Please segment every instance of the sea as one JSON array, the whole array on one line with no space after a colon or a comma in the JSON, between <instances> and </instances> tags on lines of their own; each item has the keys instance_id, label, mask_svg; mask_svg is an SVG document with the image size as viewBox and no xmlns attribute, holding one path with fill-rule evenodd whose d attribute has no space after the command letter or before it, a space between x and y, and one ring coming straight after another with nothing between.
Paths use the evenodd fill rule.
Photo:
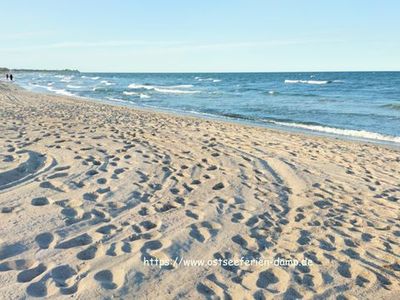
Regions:
<instances>
[{"instance_id":1,"label":"sea","mask_svg":"<svg viewBox=\"0 0 400 300\"><path fill-rule=\"evenodd\" d=\"M270 127L326 135L331 135L353 139L398 144L400 143L400 72L316 72L274 73L84 73L59 71L61 72L19 72L14 74L16 82L23 87L33 91L88 98L115 104L136 107L144 107L156 110L165 110L180 114L198 115L205 117L218 118Z\"/></svg>"}]
</instances>

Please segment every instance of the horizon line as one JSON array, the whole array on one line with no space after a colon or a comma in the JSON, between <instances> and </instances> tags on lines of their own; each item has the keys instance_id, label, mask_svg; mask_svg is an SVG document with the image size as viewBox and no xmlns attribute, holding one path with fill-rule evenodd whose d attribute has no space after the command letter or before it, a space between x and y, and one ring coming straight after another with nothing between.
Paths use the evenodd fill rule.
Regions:
<instances>
[{"instance_id":1,"label":"horizon line","mask_svg":"<svg viewBox=\"0 0 400 300\"><path fill-rule=\"evenodd\" d=\"M48 72L55 71L61 72L63 71L67 71L83 73L124 73L129 74L127 73L135 74L133 73L141 74L145 73L164 74L181 74L188 73L186 74L201 73L333 73L356 72L362 73L365 72L400 72L400 69L394 70L301 70L279 71L96 71L80 70L77 68L44 69L26 68L14 68L2 67L12 71L48 71Z\"/></svg>"}]
</instances>

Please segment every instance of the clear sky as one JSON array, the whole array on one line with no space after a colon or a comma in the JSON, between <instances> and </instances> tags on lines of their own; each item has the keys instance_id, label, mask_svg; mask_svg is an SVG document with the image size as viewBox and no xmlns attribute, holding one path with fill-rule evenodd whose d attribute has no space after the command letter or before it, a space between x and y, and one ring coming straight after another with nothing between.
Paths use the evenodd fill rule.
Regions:
<instances>
[{"instance_id":1,"label":"clear sky","mask_svg":"<svg viewBox=\"0 0 400 300\"><path fill-rule=\"evenodd\" d=\"M221 71L297 71L362 70L400 70L400 0L336 0L332 1L316 0L157 0L117 0L113 1L93 0L0 0L0 65L15 68L76 68L82 71L160 72Z\"/></svg>"}]
</instances>

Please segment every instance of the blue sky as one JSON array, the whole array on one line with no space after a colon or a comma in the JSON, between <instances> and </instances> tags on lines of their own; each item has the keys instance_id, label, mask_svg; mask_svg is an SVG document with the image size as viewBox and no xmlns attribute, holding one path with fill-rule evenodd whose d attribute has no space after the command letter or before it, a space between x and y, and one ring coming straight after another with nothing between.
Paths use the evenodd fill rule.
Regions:
<instances>
[{"instance_id":1,"label":"blue sky","mask_svg":"<svg viewBox=\"0 0 400 300\"><path fill-rule=\"evenodd\" d=\"M198 1L182 0L110 1L96 0L64 1L34 0L8 1L0 0L0 65L16 68L75 68L84 71L158 72L223 71L318 71L341 70L400 70L400 0L337 0L333 1L313 0L236 0L206 0Z\"/></svg>"}]
</instances>

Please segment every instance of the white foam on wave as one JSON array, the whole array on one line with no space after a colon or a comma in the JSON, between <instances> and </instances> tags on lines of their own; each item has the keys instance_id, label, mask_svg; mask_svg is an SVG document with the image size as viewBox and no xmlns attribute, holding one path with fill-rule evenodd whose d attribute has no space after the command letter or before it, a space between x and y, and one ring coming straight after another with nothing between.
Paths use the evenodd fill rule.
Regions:
<instances>
[{"instance_id":1,"label":"white foam on wave","mask_svg":"<svg viewBox=\"0 0 400 300\"><path fill-rule=\"evenodd\" d=\"M142 93L140 95L141 100L142 99L147 99L152 98L150 96Z\"/></svg>"},{"instance_id":2,"label":"white foam on wave","mask_svg":"<svg viewBox=\"0 0 400 300\"><path fill-rule=\"evenodd\" d=\"M34 83L29 82L28 85L32 87L36 87L46 89L48 89L48 86L45 86Z\"/></svg>"},{"instance_id":3,"label":"white foam on wave","mask_svg":"<svg viewBox=\"0 0 400 300\"><path fill-rule=\"evenodd\" d=\"M196 91L180 90L176 89L160 88L154 88L155 91L162 93L166 93L183 94L193 94L198 93L201 91Z\"/></svg>"},{"instance_id":4,"label":"white foam on wave","mask_svg":"<svg viewBox=\"0 0 400 300\"><path fill-rule=\"evenodd\" d=\"M304 84L314 84L319 85L331 83L333 81L325 80L294 80L286 79L284 82L284 83L289 84L303 83Z\"/></svg>"},{"instance_id":5,"label":"white foam on wave","mask_svg":"<svg viewBox=\"0 0 400 300\"><path fill-rule=\"evenodd\" d=\"M55 75L55 77L60 78L61 78L60 81L61 82L70 82L74 77L74 75Z\"/></svg>"},{"instance_id":6,"label":"white foam on wave","mask_svg":"<svg viewBox=\"0 0 400 300\"><path fill-rule=\"evenodd\" d=\"M129 96L136 95L134 96L139 96L139 98L144 99L152 98L150 96L143 93L134 92L130 91L124 91L123 94Z\"/></svg>"},{"instance_id":7,"label":"white foam on wave","mask_svg":"<svg viewBox=\"0 0 400 300\"><path fill-rule=\"evenodd\" d=\"M222 80L220 79L208 78L204 78L196 76L195 79L195 80L200 81L211 81L215 83L219 82Z\"/></svg>"},{"instance_id":8,"label":"white foam on wave","mask_svg":"<svg viewBox=\"0 0 400 300\"><path fill-rule=\"evenodd\" d=\"M297 128L326 133L332 134L339 135L354 137L366 139L384 141L391 142L400 143L400 136L396 136L386 135L368 131L362 130L340 129L340 128L329 127L317 125L310 125L298 123L294 123L274 121L266 121L272 123L278 125Z\"/></svg>"},{"instance_id":9,"label":"white foam on wave","mask_svg":"<svg viewBox=\"0 0 400 300\"><path fill-rule=\"evenodd\" d=\"M67 96L74 96L74 94L69 92L64 89L56 89L50 86L51 87L47 87L47 91L48 90L57 94Z\"/></svg>"},{"instance_id":10,"label":"white foam on wave","mask_svg":"<svg viewBox=\"0 0 400 300\"><path fill-rule=\"evenodd\" d=\"M137 92L123 91L123 94L128 96L133 95L138 95L138 93Z\"/></svg>"},{"instance_id":11,"label":"white foam on wave","mask_svg":"<svg viewBox=\"0 0 400 300\"><path fill-rule=\"evenodd\" d=\"M178 87L184 89L194 87L191 85L185 85L165 86L157 86L149 85L137 84L131 83L133 84L128 85L128 88L133 89L140 89L153 90L160 93L165 93L186 94L191 94L198 93L201 91L185 90L177 89Z\"/></svg>"},{"instance_id":12,"label":"white foam on wave","mask_svg":"<svg viewBox=\"0 0 400 300\"><path fill-rule=\"evenodd\" d=\"M82 86L72 85L67 85L67 88L78 89L82 88Z\"/></svg>"},{"instance_id":13,"label":"white foam on wave","mask_svg":"<svg viewBox=\"0 0 400 300\"><path fill-rule=\"evenodd\" d=\"M184 85L179 85L165 86L163 87L170 88L185 88L183 89L187 88L191 88L194 86L190 84L182 84Z\"/></svg>"},{"instance_id":14,"label":"white foam on wave","mask_svg":"<svg viewBox=\"0 0 400 300\"><path fill-rule=\"evenodd\" d=\"M102 80L101 83L107 86L114 85L115 85L115 83L107 81L108 80Z\"/></svg>"},{"instance_id":15,"label":"white foam on wave","mask_svg":"<svg viewBox=\"0 0 400 300\"><path fill-rule=\"evenodd\" d=\"M84 79L88 78L93 80L97 80L101 78L99 77L91 77L84 75L83 75L80 77Z\"/></svg>"},{"instance_id":16,"label":"white foam on wave","mask_svg":"<svg viewBox=\"0 0 400 300\"><path fill-rule=\"evenodd\" d=\"M151 90L155 88L155 87L151 85L147 85L137 84L131 83L133 84L129 84L128 87L128 88L133 89L146 89Z\"/></svg>"},{"instance_id":17,"label":"white foam on wave","mask_svg":"<svg viewBox=\"0 0 400 300\"><path fill-rule=\"evenodd\" d=\"M122 99L110 97L107 97L105 98L111 101L126 103L128 103L130 102Z\"/></svg>"}]
</instances>

